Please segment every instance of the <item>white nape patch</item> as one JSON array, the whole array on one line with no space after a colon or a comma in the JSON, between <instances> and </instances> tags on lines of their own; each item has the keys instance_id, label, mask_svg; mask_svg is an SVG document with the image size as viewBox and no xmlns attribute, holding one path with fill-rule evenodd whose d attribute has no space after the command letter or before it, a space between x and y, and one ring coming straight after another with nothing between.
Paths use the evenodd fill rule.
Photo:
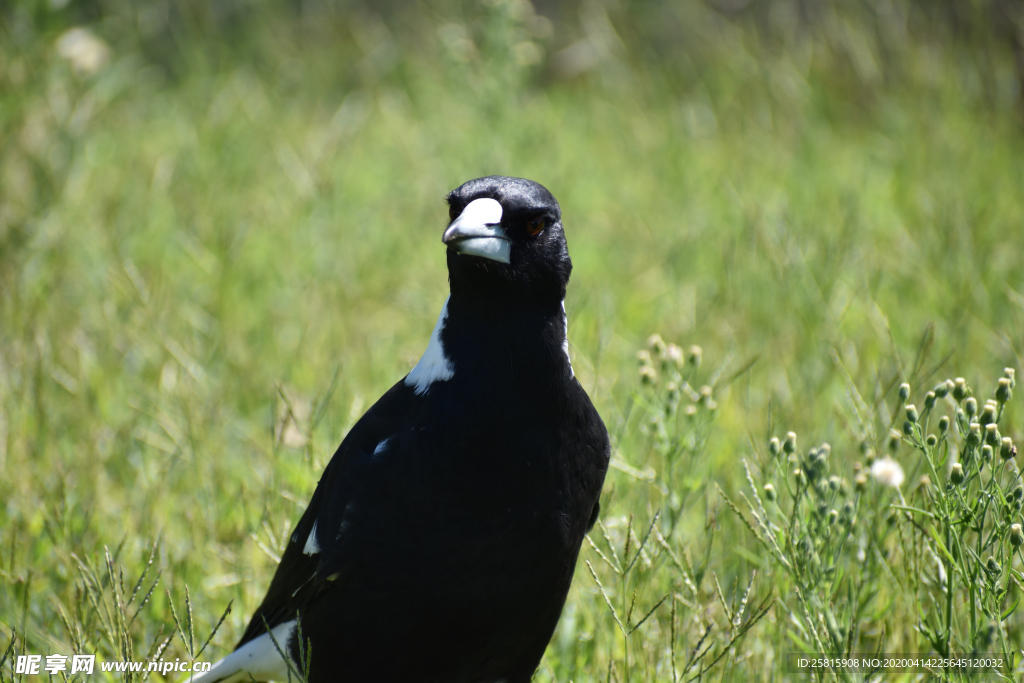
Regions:
<instances>
[{"instance_id":1,"label":"white nape patch","mask_svg":"<svg viewBox=\"0 0 1024 683\"><path fill-rule=\"evenodd\" d=\"M383 452L387 446L388 442L389 442L390 438L385 438L379 443L377 445L374 450L373 455L376 456Z\"/></svg>"},{"instance_id":2,"label":"white nape patch","mask_svg":"<svg viewBox=\"0 0 1024 683\"><path fill-rule=\"evenodd\" d=\"M568 329L568 321L567 314L565 310L564 299L561 304L563 313L564 329L564 335L562 345L563 352L565 353L570 369L570 376L574 377L574 371L571 364L571 358L569 352Z\"/></svg>"},{"instance_id":3,"label":"white nape patch","mask_svg":"<svg viewBox=\"0 0 1024 683\"><path fill-rule=\"evenodd\" d=\"M237 683L248 682L253 679L257 681L272 681L287 682L289 678L288 666L269 635L265 633L214 664L209 671L192 677L190 683ZM296 625L296 619L274 627L271 632L283 652L288 654L288 644Z\"/></svg>"},{"instance_id":4,"label":"white nape patch","mask_svg":"<svg viewBox=\"0 0 1024 683\"><path fill-rule=\"evenodd\" d=\"M424 395L435 381L446 381L454 377L454 368L445 353L441 339L441 335L448 313L448 298L446 300L431 336L427 349L420 360L404 379L405 385L414 387L416 395Z\"/></svg>"},{"instance_id":5,"label":"white nape patch","mask_svg":"<svg viewBox=\"0 0 1024 683\"><path fill-rule=\"evenodd\" d=\"M313 521L315 522L303 548L303 554L311 556L321 551L316 538L317 521Z\"/></svg>"}]
</instances>

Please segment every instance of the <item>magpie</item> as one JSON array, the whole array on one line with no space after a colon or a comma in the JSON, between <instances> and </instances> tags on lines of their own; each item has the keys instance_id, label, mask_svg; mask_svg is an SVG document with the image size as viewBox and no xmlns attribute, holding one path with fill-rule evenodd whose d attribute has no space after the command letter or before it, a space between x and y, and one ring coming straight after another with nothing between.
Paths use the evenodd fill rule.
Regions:
<instances>
[{"instance_id":1,"label":"magpie","mask_svg":"<svg viewBox=\"0 0 1024 683\"><path fill-rule=\"evenodd\" d=\"M292 672L307 669L309 682L525 683L531 679L556 626L568 592L583 539L596 520L610 452L606 427L573 371L569 357L564 299L571 269L559 204L544 186L523 178L491 176L468 181L447 195L450 221L443 234L451 289L422 358L409 373L382 396L350 430L325 469L308 506L294 530L267 593L233 652L193 681L290 681L288 655Z\"/></svg>"}]
</instances>

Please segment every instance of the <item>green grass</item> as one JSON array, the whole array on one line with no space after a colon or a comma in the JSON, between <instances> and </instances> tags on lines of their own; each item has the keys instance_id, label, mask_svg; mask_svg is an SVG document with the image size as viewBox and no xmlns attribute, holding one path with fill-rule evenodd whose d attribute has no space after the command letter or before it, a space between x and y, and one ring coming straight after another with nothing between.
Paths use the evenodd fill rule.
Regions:
<instances>
[{"instance_id":1,"label":"green grass","mask_svg":"<svg viewBox=\"0 0 1024 683\"><path fill-rule=\"evenodd\" d=\"M265 590L284 542L337 443L362 412L419 358L446 293L443 193L470 178L493 173L533 177L560 198L575 268L567 300L574 367L614 436L614 462L605 489L602 524L582 551L573 590L537 681L690 680L706 665L713 680L783 680L786 653L803 651L1008 652L1022 658L1024 618L1016 606L1024 565L1009 540L1016 469L997 458L957 489L945 488L951 455L967 441L958 430L932 447L924 439L957 406L941 398L894 455L909 475L899 494L870 480L858 491L856 469L904 423L901 382L923 414L925 392L948 377L965 376L982 407L1006 367L1020 368L1024 347L1024 143L1012 56L996 44L955 40L923 21L911 3L905 36L841 7L806 31L775 16L777 34L718 16L702 5L563 8L553 31L519 3L436 3L380 18L358 7L301 18L267 2L229 31L189 5L162 24L159 3L51 10L46 3L21 3L0 20L0 625L21 652L141 656L173 634L163 658L193 657L231 602L234 606L200 660L228 652ZM76 72L54 47L63 30L84 20L111 46L110 60L94 74ZM702 346L702 363L660 366L655 384L642 385L636 355L654 332L682 347ZM583 37L602 61L569 78L563 49ZM1021 442L1020 388L1000 414L1000 434ZM808 485L791 471L816 472L808 446L829 443L828 470ZM793 461L769 451L769 438L799 434ZM855 504L855 524L814 513L823 500L829 509ZM847 497L813 486L832 473ZM938 579L937 557L953 584L947 594ZM763 499L766 482L779 492L776 504ZM979 448L958 456L978 468ZM949 551L953 539L977 551ZM1000 571L983 571L990 554Z\"/></svg>"}]
</instances>

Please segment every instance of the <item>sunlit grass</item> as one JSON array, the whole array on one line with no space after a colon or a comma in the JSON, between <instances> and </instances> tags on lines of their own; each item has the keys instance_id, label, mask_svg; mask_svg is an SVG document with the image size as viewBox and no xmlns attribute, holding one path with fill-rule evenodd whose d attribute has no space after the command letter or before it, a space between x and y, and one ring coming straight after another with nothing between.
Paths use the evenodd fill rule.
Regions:
<instances>
[{"instance_id":1,"label":"sunlit grass","mask_svg":"<svg viewBox=\"0 0 1024 683\"><path fill-rule=\"evenodd\" d=\"M484 6L438 5L435 14L384 24L364 13L341 14L312 28L271 15L219 47L180 33L174 60L111 19L92 27L110 46L109 61L92 74L76 70L54 47L65 27L58 13L32 25L6 20L0 42L0 520L0 627L31 653L71 652L79 645L108 658L144 654L173 635L175 618L191 610L196 652L232 600L233 608L202 658L225 654L262 597L280 552L331 453L354 420L419 358L446 292L443 195L466 179L492 173L527 176L545 184L561 200L574 268L567 304L576 373L606 420L615 444L601 524L585 546L567 608L537 677L541 680L687 680L711 662L723 680L779 679L786 654L854 629L856 651L931 652L940 624L914 574L935 549L903 515L889 527L891 492L868 480L856 511L877 560L853 586L878 586L855 616L802 554L788 573L749 515L805 510L814 494L791 480L796 464L771 459L768 439L796 431L801 447L828 442L830 469L852 490L868 449L886 453L890 429L903 429L899 384L909 383L913 403L946 377L966 376L982 406L1005 367L1020 368L1024 342L1024 166L1009 61L994 63L986 86L964 49L913 38L898 43L899 78L856 70L819 35L779 50L748 29L686 10L710 34L683 59L643 42L652 17L599 11L554 31L513 2ZM636 355L653 331L683 348L703 346L700 364L665 365L653 350L654 383L642 384ZM570 79L558 55L575 31L607 48L601 62ZM900 494L919 509L923 454L906 444L894 456L910 474ZM975 646L988 626L957 601L955 651ZM1020 588L1020 556L998 556L1005 594L984 609L1010 608ZM989 641L1021 653L1024 623L1014 611ZM1000 416L1000 435L1020 441L1019 389ZM830 606L840 623L808 627L805 609ZM753 500L744 461L759 495L772 482L780 505L769 510ZM812 551L853 563L856 544ZM809 517L811 543L840 543ZM963 511L942 497L941 532ZM125 606L155 544L158 552L134 601ZM163 657L188 657L185 639L175 636ZM158 571L161 582L131 621ZM1011 522L999 520L1004 551Z\"/></svg>"}]
</instances>

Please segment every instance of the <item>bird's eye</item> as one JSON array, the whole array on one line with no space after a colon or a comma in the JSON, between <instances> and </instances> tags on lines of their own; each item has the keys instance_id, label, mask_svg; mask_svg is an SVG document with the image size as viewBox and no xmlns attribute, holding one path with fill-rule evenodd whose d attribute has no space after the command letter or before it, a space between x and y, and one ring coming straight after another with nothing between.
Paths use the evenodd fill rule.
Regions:
<instances>
[{"instance_id":1,"label":"bird's eye","mask_svg":"<svg viewBox=\"0 0 1024 683\"><path fill-rule=\"evenodd\" d=\"M454 221L458 216L460 212L454 204L449 206L449 214L450 220Z\"/></svg>"},{"instance_id":2,"label":"bird's eye","mask_svg":"<svg viewBox=\"0 0 1024 683\"><path fill-rule=\"evenodd\" d=\"M536 217L528 222L526 225L526 231L531 236L535 236L543 230L545 226L545 220L541 217Z\"/></svg>"}]
</instances>

